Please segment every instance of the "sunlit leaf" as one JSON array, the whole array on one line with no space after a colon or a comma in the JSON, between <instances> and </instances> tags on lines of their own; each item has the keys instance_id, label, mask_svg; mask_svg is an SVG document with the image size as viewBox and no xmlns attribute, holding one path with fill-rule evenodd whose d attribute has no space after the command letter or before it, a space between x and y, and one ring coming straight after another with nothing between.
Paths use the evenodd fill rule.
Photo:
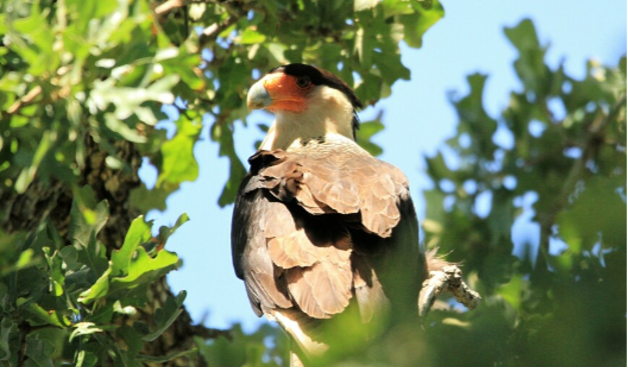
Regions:
<instances>
[{"instance_id":1,"label":"sunlit leaf","mask_svg":"<svg viewBox=\"0 0 628 368\"><path fill-rule=\"evenodd\" d=\"M358 12L359 11L363 11L368 10L376 6L378 2L379 1L373 0L354 0L354 11Z\"/></svg>"},{"instance_id":2,"label":"sunlit leaf","mask_svg":"<svg viewBox=\"0 0 628 368\"><path fill-rule=\"evenodd\" d=\"M239 42L242 44L255 44L262 43L266 40L266 36L252 29L246 29L239 37Z\"/></svg>"},{"instance_id":3,"label":"sunlit leaf","mask_svg":"<svg viewBox=\"0 0 628 368\"><path fill-rule=\"evenodd\" d=\"M112 264L112 276L120 276L128 274L128 271L134 254L138 247L149 240L151 236L151 222L146 222L143 216L141 216L133 220L129 229L126 234L124 242L121 248L113 251L111 256Z\"/></svg>"},{"instance_id":4,"label":"sunlit leaf","mask_svg":"<svg viewBox=\"0 0 628 368\"><path fill-rule=\"evenodd\" d=\"M69 321L67 321L64 317L59 315L56 310L45 310L39 305L35 303L29 303L24 306L24 312L28 313L34 325L48 324L59 327L63 327L69 325Z\"/></svg>"},{"instance_id":5,"label":"sunlit leaf","mask_svg":"<svg viewBox=\"0 0 628 368\"><path fill-rule=\"evenodd\" d=\"M175 186L185 181L192 181L196 179L198 175L198 164L194 156L193 151L194 145L200 133L202 127L199 123L191 121L182 116L178 122L176 135L170 140L164 143L161 148L161 153L163 157L163 162L157 182L157 187L166 187Z\"/></svg>"},{"instance_id":6,"label":"sunlit leaf","mask_svg":"<svg viewBox=\"0 0 628 368\"><path fill-rule=\"evenodd\" d=\"M113 307L113 311L117 313L131 316L136 314L137 313L137 309L135 307L131 306L122 306L119 300L114 303Z\"/></svg>"},{"instance_id":7,"label":"sunlit leaf","mask_svg":"<svg viewBox=\"0 0 628 368\"><path fill-rule=\"evenodd\" d=\"M34 154L30 165L22 170L15 183L15 190L19 193L24 193L34 179L40 164L52 145L56 139L56 134L54 134L50 131L45 131Z\"/></svg>"},{"instance_id":8,"label":"sunlit leaf","mask_svg":"<svg viewBox=\"0 0 628 368\"><path fill-rule=\"evenodd\" d=\"M384 17L387 18L391 16L403 14L412 14L414 11L411 2L407 1L399 0L384 0L381 2L384 12Z\"/></svg>"},{"instance_id":9,"label":"sunlit leaf","mask_svg":"<svg viewBox=\"0 0 628 368\"><path fill-rule=\"evenodd\" d=\"M524 282L521 275L516 275L506 284L502 285L496 292L505 300L512 305L513 309L519 309L521 306L522 295L524 284Z\"/></svg>"},{"instance_id":10,"label":"sunlit leaf","mask_svg":"<svg viewBox=\"0 0 628 368\"><path fill-rule=\"evenodd\" d=\"M175 269L179 260L175 253L164 250L159 251L155 258L151 258L143 247L139 247L136 251L136 256L132 259L128 269L128 274L122 277L115 277L110 280L110 285L113 290L123 288L130 289L142 284L153 282L170 271Z\"/></svg>"},{"instance_id":11,"label":"sunlit leaf","mask_svg":"<svg viewBox=\"0 0 628 368\"><path fill-rule=\"evenodd\" d=\"M97 299L105 297L109 289L110 282L109 281L109 277L112 272L111 261L110 266L97 280L90 288L81 293L78 297L77 301L83 303L87 304L91 303Z\"/></svg>"},{"instance_id":12,"label":"sunlit leaf","mask_svg":"<svg viewBox=\"0 0 628 368\"><path fill-rule=\"evenodd\" d=\"M114 132L118 133L125 139L131 142L138 143L145 143L147 138L138 133L138 131L128 126L124 121L120 120L113 114L107 113L105 116L105 123L108 128Z\"/></svg>"},{"instance_id":13,"label":"sunlit leaf","mask_svg":"<svg viewBox=\"0 0 628 368\"><path fill-rule=\"evenodd\" d=\"M104 331L92 322L79 322L74 325L74 329L69 337L69 341L72 341L75 337L97 333Z\"/></svg>"}]
</instances>

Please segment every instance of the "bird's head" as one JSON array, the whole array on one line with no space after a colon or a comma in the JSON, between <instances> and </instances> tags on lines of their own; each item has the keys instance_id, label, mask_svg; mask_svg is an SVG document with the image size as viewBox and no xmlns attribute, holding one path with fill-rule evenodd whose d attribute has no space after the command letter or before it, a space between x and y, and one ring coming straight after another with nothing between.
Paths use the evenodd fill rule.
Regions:
<instances>
[{"instance_id":1,"label":"bird's head","mask_svg":"<svg viewBox=\"0 0 628 368\"><path fill-rule=\"evenodd\" d=\"M257 109L265 109L277 115L275 123L261 148L266 149L280 148L285 149L292 144L295 140L313 138L335 134L341 135L351 139L355 139L355 131L358 127L357 110L362 108L362 104L348 85L339 78L328 71L313 66L297 63L274 68L252 86L248 92L247 105L250 110Z\"/></svg>"}]
</instances>

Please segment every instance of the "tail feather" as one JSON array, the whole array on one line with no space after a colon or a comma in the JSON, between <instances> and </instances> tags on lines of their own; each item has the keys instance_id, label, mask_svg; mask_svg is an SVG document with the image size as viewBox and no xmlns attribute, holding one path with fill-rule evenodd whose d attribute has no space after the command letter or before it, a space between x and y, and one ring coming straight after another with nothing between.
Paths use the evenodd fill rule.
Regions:
<instances>
[{"instance_id":1,"label":"tail feather","mask_svg":"<svg viewBox=\"0 0 628 368\"><path fill-rule=\"evenodd\" d=\"M439 247L436 247L425 252L427 273L429 276L429 272L435 271L439 271L443 269L443 267L454 265L458 266L461 264L446 261L443 256L437 255Z\"/></svg>"}]
</instances>

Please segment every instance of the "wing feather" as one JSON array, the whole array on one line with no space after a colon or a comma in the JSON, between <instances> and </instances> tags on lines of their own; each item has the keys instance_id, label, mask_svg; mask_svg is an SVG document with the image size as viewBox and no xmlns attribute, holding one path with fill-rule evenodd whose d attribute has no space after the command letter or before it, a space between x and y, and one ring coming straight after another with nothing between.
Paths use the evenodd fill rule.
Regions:
<instances>
[{"instance_id":1,"label":"wing feather","mask_svg":"<svg viewBox=\"0 0 628 368\"><path fill-rule=\"evenodd\" d=\"M255 191L247 193L243 193L250 181L250 175L242 182L241 193L237 197L232 224L232 253L234 268L238 277L245 281L247 295L256 314L260 316L267 310L278 308L288 308L293 305L289 298L283 270L279 269L272 261L268 252L264 235L265 222L259 220L273 210L271 204L264 196L262 191Z\"/></svg>"},{"instance_id":2,"label":"wing feather","mask_svg":"<svg viewBox=\"0 0 628 368\"><path fill-rule=\"evenodd\" d=\"M232 239L234 262L237 275L245 280L248 295L258 315L272 310L296 307L311 318L326 319L344 311L355 296L363 321L370 321L376 313L388 304L386 286L395 278L387 277L381 282L380 274L391 268L398 268L393 264L382 265L378 258L403 248L397 261L418 266L418 234L404 234L416 230L416 225L397 226L401 223L417 223L408 190L406 177L393 166L367 155L342 152L315 156L299 153L277 150L259 152L250 159L251 171L241 188L235 208ZM401 247L397 245L400 240L408 244Z\"/></svg>"},{"instance_id":3,"label":"wing feather","mask_svg":"<svg viewBox=\"0 0 628 368\"><path fill-rule=\"evenodd\" d=\"M352 285L352 273L350 261L350 250L344 250L333 247L326 247L321 250L322 258L312 266L304 268L298 267L287 270L287 280L289 290L295 301L304 312L314 318L328 318L335 314L342 312L348 305L352 295L351 291Z\"/></svg>"},{"instance_id":4,"label":"wing feather","mask_svg":"<svg viewBox=\"0 0 628 368\"><path fill-rule=\"evenodd\" d=\"M381 284L372 266L366 257L354 252L352 255L353 279L353 286L362 321L366 323L371 321L376 314L387 308L389 303Z\"/></svg>"}]
</instances>

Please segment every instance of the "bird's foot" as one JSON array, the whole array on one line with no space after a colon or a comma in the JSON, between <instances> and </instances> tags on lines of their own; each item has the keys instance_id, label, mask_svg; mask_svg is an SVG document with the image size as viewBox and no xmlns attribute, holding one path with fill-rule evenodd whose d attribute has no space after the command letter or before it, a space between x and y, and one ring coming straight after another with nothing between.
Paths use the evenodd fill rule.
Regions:
<instances>
[{"instance_id":1,"label":"bird's foot","mask_svg":"<svg viewBox=\"0 0 628 368\"><path fill-rule=\"evenodd\" d=\"M481 296L475 291L470 288L462 279L462 271L455 265L448 265L437 271L431 271L428 278L424 282L420 292L418 301L419 315L423 317L426 316L437 297L445 293L452 294L456 299L459 302L469 309L473 309L478 306L481 300Z\"/></svg>"}]
</instances>

